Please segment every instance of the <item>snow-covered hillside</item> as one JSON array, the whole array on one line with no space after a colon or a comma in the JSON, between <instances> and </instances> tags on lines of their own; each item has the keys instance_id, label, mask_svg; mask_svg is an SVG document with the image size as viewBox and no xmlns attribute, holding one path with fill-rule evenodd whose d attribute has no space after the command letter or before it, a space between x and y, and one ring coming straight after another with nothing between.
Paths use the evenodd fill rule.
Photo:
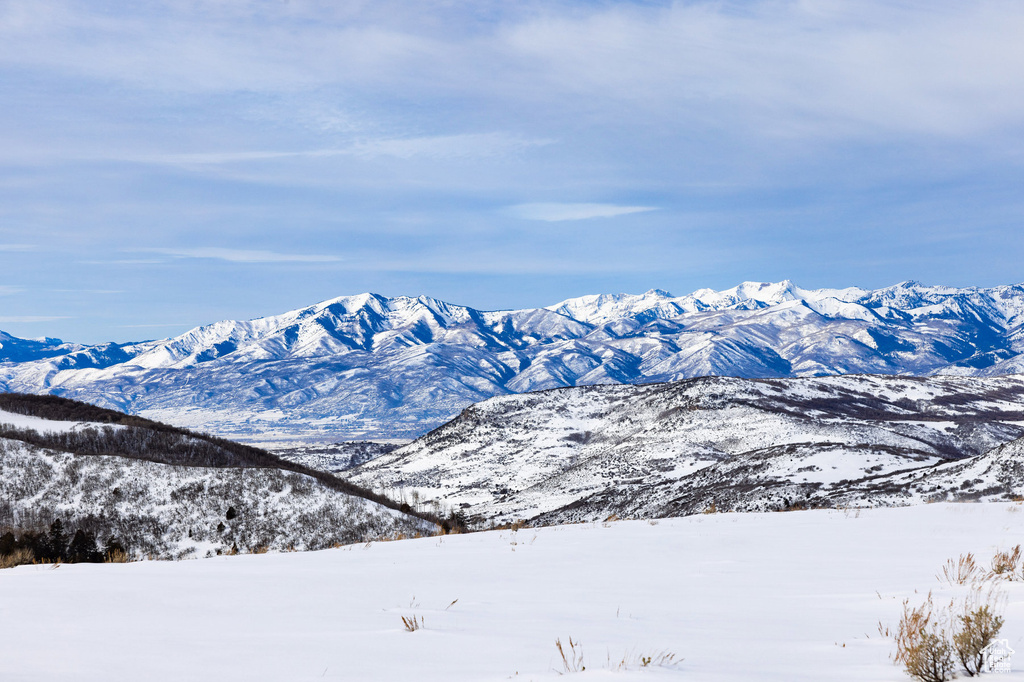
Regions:
<instances>
[{"instance_id":1,"label":"snow-covered hillside","mask_svg":"<svg viewBox=\"0 0 1024 682\"><path fill-rule=\"evenodd\" d=\"M768 514L713 514L651 523L640 521L501 531L354 546L317 552L224 557L191 561L21 567L0 571L0 669L5 682L64 680L86 682L153 681L267 682L317 680L477 682L563 680L746 682L903 682L909 678L889 660L894 644L878 634L878 622L895 627L904 598L917 605L931 589L938 603L962 596L965 589L935 580L945 560L971 551L984 566L995 552L1017 545L1024 536L1024 506L1009 504L939 504L897 509L812 511ZM1017 652L1011 673L992 677L1009 682L1024 679L1024 582L1004 582L1006 621L1001 634ZM566 674L554 642L559 638L567 650L570 637L582 647L584 672ZM665 668L653 664L659 652L676 654L676 664ZM415 633L403 630L402 616L424 624ZM625 659L626 669L612 672Z\"/></svg>"},{"instance_id":2,"label":"snow-covered hillside","mask_svg":"<svg viewBox=\"0 0 1024 682\"><path fill-rule=\"evenodd\" d=\"M416 492L419 499L463 510L477 524L526 520L542 523L601 520L612 514L640 519L690 514L710 509L772 510L801 505L886 505L945 499L1002 498L1024 492L1024 446L997 448L1024 435L1024 377L905 377L848 375L821 378L760 380L704 378L657 385L580 387L494 398L466 409L458 418L411 443L348 472L360 485Z\"/></svg>"},{"instance_id":3,"label":"snow-covered hillside","mask_svg":"<svg viewBox=\"0 0 1024 682\"><path fill-rule=\"evenodd\" d=\"M23 443L0 439L0 529L44 530L57 518L69 528L90 528L101 538L115 537L137 555L164 559L201 556L231 551L297 550L318 549L344 543L436 531L433 525L360 498L334 491L309 476L275 469L190 467L169 465L113 456L83 456L34 448Z\"/></svg>"},{"instance_id":4,"label":"snow-covered hillside","mask_svg":"<svg viewBox=\"0 0 1024 682\"><path fill-rule=\"evenodd\" d=\"M855 373L999 375L1024 371L1024 284L986 289L925 286L910 282L874 291L853 288L806 290L789 283L745 283L724 291L700 290L680 298L656 289L645 294L585 296L538 309L486 312L429 298L386 298L375 294L341 297L281 315L248 321L222 321L167 340L85 347L52 340L27 341L0 336L0 388L11 391L59 394L181 425L208 429L224 436L269 442L414 437L449 419L467 405L489 397L564 386L668 381L697 376L781 377Z\"/></svg>"},{"instance_id":5,"label":"snow-covered hillside","mask_svg":"<svg viewBox=\"0 0 1024 682\"><path fill-rule=\"evenodd\" d=\"M115 539L136 555L167 558L274 549L317 549L337 544L436 531L436 519L407 514L394 502L348 482L253 448L57 397L3 393L0 402L0 442L0 535L44 532L58 519L71 531L83 530L104 541Z\"/></svg>"}]
</instances>

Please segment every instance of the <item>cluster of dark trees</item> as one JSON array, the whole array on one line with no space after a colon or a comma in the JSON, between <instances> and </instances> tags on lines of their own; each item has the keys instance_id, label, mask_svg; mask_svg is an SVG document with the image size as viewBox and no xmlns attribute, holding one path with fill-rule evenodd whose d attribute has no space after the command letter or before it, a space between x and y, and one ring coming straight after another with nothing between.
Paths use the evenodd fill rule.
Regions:
<instances>
[{"instance_id":1,"label":"cluster of dark trees","mask_svg":"<svg viewBox=\"0 0 1024 682\"><path fill-rule=\"evenodd\" d=\"M268 464L253 457L241 456L206 440L178 433L127 426L116 428L109 426L79 429L63 432L41 432L0 423L0 437L22 441L40 447L82 455L112 455L182 466L217 467L262 467Z\"/></svg>"},{"instance_id":2,"label":"cluster of dark trees","mask_svg":"<svg viewBox=\"0 0 1024 682\"><path fill-rule=\"evenodd\" d=\"M61 520L57 519L51 525L48 531L35 532L25 531L16 536L14 532L9 531L0 536L0 556L9 556L20 550L30 551L34 560L39 562L90 563L99 563L127 555L127 550L116 538L109 538L102 546L91 531L78 528L72 536L65 528Z\"/></svg>"}]
</instances>

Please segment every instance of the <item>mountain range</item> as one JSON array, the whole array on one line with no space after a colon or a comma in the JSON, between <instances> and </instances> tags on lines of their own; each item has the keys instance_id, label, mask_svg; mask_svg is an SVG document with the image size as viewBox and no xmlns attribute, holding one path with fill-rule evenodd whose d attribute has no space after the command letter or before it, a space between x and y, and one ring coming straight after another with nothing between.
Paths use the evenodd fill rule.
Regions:
<instances>
[{"instance_id":1,"label":"mountain range","mask_svg":"<svg viewBox=\"0 0 1024 682\"><path fill-rule=\"evenodd\" d=\"M778 283L745 283L724 291L700 290L679 298L660 290L631 294L582 296L543 308L487 312L422 296L389 298L374 294L340 297L279 315L246 321L221 321L166 340L86 345L51 339L26 340L0 333L0 390L51 393L187 427L200 427L226 437L259 442L322 441L367 438L411 439L449 420L468 405L491 397L567 386L654 383L703 376L779 378L845 374L964 375L997 376L1024 370L1024 284L985 288L954 288L907 282L881 289L803 289L785 280Z\"/></svg>"}]
</instances>

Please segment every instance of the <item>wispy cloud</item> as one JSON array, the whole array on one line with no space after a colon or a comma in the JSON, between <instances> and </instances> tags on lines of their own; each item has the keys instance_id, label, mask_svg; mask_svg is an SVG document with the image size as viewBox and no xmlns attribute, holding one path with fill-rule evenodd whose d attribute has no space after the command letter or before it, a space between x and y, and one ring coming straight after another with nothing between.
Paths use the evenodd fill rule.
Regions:
<instances>
[{"instance_id":1,"label":"wispy cloud","mask_svg":"<svg viewBox=\"0 0 1024 682\"><path fill-rule=\"evenodd\" d=\"M188 328L194 326L188 323L180 322L182 323L163 323L141 324L118 325L118 328L131 329L158 328Z\"/></svg>"},{"instance_id":2,"label":"wispy cloud","mask_svg":"<svg viewBox=\"0 0 1024 682\"><path fill-rule=\"evenodd\" d=\"M867 0L640 3L516 3L481 2L479 11L467 11L462 3L342 3L343 11L321 3L224 3L221 9L189 3L165 3L155 12L145 3L124 5L117 14L64 0L9 0L0 11L0 64L55 71L66 76L174 92L291 92L335 86L389 97L400 91L419 109L425 95L509 107L522 116L559 110L568 116L618 103L626 105L618 115L634 119L656 111L688 124L716 125L725 114L732 125L760 126L770 119L779 130L824 123L831 134L874 133L881 129L959 135L1023 120L1024 81L1019 78L1024 9L1019 2L887 2Z\"/></svg>"},{"instance_id":3,"label":"wispy cloud","mask_svg":"<svg viewBox=\"0 0 1024 682\"><path fill-rule=\"evenodd\" d=\"M210 259L241 263L314 263L337 262L344 260L338 256L327 254L302 254L288 253L260 250L250 250L212 247L203 247L199 248L159 248L137 249L140 251L158 253L177 258Z\"/></svg>"},{"instance_id":4,"label":"wispy cloud","mask_svg":"<svg viewBox=\"0 0 1024 682\"><path fill-rule=\"evenodd\" d=\"M49 322L59 320L74 319L68 316L0 316L0 323L34 323Z\"/></svg>"},{"instance_id":5,"label":"wispy cloud","mask_svg":"<svg viewBox=\"0 0 1024 682\"><path fill-rule=\"evenodd\" d=\"M33 250L37 247L35 245L27 244L0 243L0 252L24 252Z\"/></svg>"},{"instance_id":6,"label":"wispy cloud","mask_svg":"<svg viewBox=\"0 0 1024 682\"><path fill-rule=\"evenodd\" d=\"M509 214L522 219L552 222L571 221L599 218L607 218L656 210L656 207L623 205L602 203L529 203L512 206L506 210Z\"/></svg>"},{"instance_id":7,"label":"wispy cloud","mask_svg":"<svg viewBox=\"0 0 1024 682\"><path fill-rule=\"evenodd\" d=\"M50 289L50 291L57 293L69 293L93 295L109 295L126 293L125 290L105 289Z\"/></svg>"},{"instance_id":8,"label":"wispy cloud","mask_svg":"<svg viewBox=\"0 0 1024 682\"><path fill-rule=\"evenodd\" d=\"M92 265L155 265L167 262L164 260L150 258L148 259L101 259L81 260L76 262L81 264Z\"/></svg>"},{"instance_id":9,"label":"wispy cloud","mask_svg":"<svg viewBox=\"0 0 1024 682\"><path fill-rule=\"evenodd\" d=\"M311 159L341 157L369 158L386 157L409 159L419 157L433 159L468 158L485 158L508 155L526 149L552 144L554 140L546 138L532 138L497 132L497 133L463 134L411 137L383 137L358 139L346 147L291 151L258 150L254 151L229 151L164 154L101 155L101 159L131 162L188 166L193 165L213 165L294 159Z\"/></svg>"},{"instance_id":10,"label":"wispy cloud","mask_svg":"<svg viewBox=\"0 0 1024 682\"><path fill-rule=\"evenodd\" d=\"M0 295L11 295L21 293L25 291L24 287L9 285L0 285Z\"/></svg>"}]
</instances>

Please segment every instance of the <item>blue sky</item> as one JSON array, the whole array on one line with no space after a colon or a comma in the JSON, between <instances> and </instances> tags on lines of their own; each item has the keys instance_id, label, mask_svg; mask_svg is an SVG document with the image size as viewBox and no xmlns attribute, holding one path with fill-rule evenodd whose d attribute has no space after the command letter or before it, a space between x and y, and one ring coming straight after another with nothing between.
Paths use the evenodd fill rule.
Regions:
<instances>
[{"instance_id":1,"label":"blue sky","mask_svg":"<svg viewBox=\"0 0 1024 682\"><path fill-rule=\"evenodd\" d=\"M0 1L0 329L26 337L47 335L86 342L166 337L208 321L269 315L343 294L428 295L484 309L541 306L584 293L727 288L745 280L792 280L804 287L883 286L909 279L964 287L1020 282L1024 249L1024 5L1018 2L887 2L830 0L719 2L354 2L315 0L120 2Z\"/></svg>"}]
</instances>

